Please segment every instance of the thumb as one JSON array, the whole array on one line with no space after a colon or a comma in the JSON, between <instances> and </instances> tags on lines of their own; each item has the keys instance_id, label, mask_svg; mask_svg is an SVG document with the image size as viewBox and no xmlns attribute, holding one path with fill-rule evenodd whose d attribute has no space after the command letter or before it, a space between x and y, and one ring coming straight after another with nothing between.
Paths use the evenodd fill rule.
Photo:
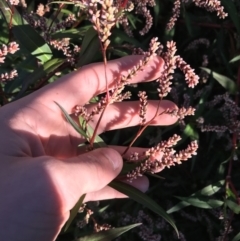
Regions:
<instances>
[{"instance_id":1,"label":"thumb","mask_svg":"<svg viewBox=\"0 0 240 241\"><path fill-rule=\"evenodd\" d=\"M100 148L84 154L79 156L76 161L79 169L78 174L80 181L84 181L83 188L84 193L96 191L101 189L109 183L119 174L121 170L123 165L123 161L121 156L118 152L113 149L107 148ZM79 175L81 172L81 176Z\"/></svg>"},{"instance_id":2,"label":"thumb","mask_svg":"<svg viewBox=\"0 0 240 241\"><path fill-rule=\"evenodd\" d=\"M100 190L113 180L120 172L123 165L123 161L121 156L118 152L113 149L109 148L100 148L94 150L72 158L66 160L62 162L61 167L58 171L59 178L58 179L58 188L62 189L58 191L65 197L65 202L69 205L75 204L78 200L81 195L85 193L94 192Z\"/></svg>"}]
</instances>

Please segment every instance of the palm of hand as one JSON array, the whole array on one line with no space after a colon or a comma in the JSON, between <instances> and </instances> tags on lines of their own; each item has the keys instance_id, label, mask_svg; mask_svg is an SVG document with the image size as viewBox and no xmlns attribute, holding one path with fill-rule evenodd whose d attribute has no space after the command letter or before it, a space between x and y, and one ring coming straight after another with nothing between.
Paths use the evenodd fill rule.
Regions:
<instances>
[{"instance_id":1,"label":"palm of hand","mask_svg":"<svg viewBox=\"0 0 240 241\"><path fill-rule=\"evenodd\" d=\"M83 105L89 101L94 95L104 92L105 88L105 79L100 79L104 74L104 64L96 64L84 68L79 72L75 72L50 85L43 88L31 95L3 107L0 113L0 118L2 122L1 131L3 136L0 147L0 154L2 166L0 173L0 179L5 181L0 183L0 192L6 194L5 200L1 203L0 211L6 215L13 223L14 229L18 230L17 224L22 222L22 237L35 237L36 228L41 227L42 232L38 236L39 240L53 240L69 216L69 211L83 193L88 193L85 200L95 200L107 198L122 197L123 195L106 186L120 171L122 164L117 167L115 171L109 171L109 161L105 154L111 150L103 149L98 151L97 155L87 153L80 155L77 145L82 141L78 134L64 119L59 108L54 101L58 102L70 114L73 107L78 104ZM138 113L138 103L133 103L117 103L108 107L99 128L99 133L107 130L121 128L138 124L139 120ZM116 76L135 65L140 58L140 55L109 62L107 72L110 88L116 80ZM158 78L164 62L157 58L152 60L140 75L135 76L131 82L135 83L146 79L150 80ZM176 119L163 114L153 123L165 125L174 123ZM147 115L149 120L155 113L157 102L150 102ZM163 101L161 109L175 107L171 102ZM112 159L120 159L120 155L111 151ZM96 178L89 178L90 173L96 174ZM92 122L93 127L97 121L97 117ZM4 209L10 202L9 208ZM89 104L88 109L94 107ZM20 220L24 215L24 222ZM32 227L30 234L28 227ZM144 177L142 182L147 183ZM122 149L115 147L118 151ZM14 213L18 213L17 218Z\"/></svg>"}]
</instances>

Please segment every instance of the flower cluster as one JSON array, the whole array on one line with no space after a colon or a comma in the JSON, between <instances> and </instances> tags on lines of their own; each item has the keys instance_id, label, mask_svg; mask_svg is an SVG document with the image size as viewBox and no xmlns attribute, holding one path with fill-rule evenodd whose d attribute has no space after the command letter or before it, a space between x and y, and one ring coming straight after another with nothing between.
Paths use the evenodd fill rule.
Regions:
<instances>
[{"instance_id":1,"label":"flower cluster","mask_svg":"<svg viewBox=\"0 0 240 241\"><path fill-rule=\"evenodd\" d=\"M113 0L90 0L89 4L89 8L88 10L90 17L91 15L90 20L93 24L94 29L98 32L98 35L100 40L103 44L103 48L105 49L109 46L110 42L109 38L111 34L111 30L114 25L116 24L118 11L117 7L113 5ZM99 4L101 7L101 9L99 9Z\"/></svg>"},{"instance_id":2,"label":"flower cluster","mask_svg":"<svg viewBox=\"0 0 240 241\"><path fill-rule=\"evenodd\" d=\"M124 88L129 82L129 80L133 78L138 72L142 70L152 57L156 55L156 53L161 47L160 43L158 41L157 43L157 38L155 38L151 40L149 48L147 52L145 52L141 60L133 68L129 69L127 75L121 75L119 79L116 80L116 84L115 85L106 95L106 96L101 98L99 102L96 106L92 111L91 113L88 113L86 108L78 105L73 108L73 113L77 116L82 116L86 122L90 121L94 115L99 114L104 110L108 104L112 104L112 103L121 101L125 99L129 99L131 95L131 93L130 92L122 93L122 92ZM144 109L142 113L142 120L144 120L144 116L146 112L147 104L147 103L143 104L145 105ZM108 96L111 98L107 99L107 97Z\"/></svg>"},{"instance_id":3,"label":"flower cluster","mask_svg":"<svg viewBox=\"0 0 240 241\"><path fill-rule=\"evenodd\" d=\"M161 99L166 96L171 90L170 84L171 86L171 81L173 78L173 74L175 69L178 68L182 70L185 75L185 79L189 87L193 88L196 84L197 85L199 81L199 77L194 73L194 69L191 68L180 56L176 55L175 55L177 50L176 46L176 42L170 41L166 43L167 51L161 54L165 62L164 70L161 76L156 80L159 84L158 92Z\"/></svg>"},{"instance_id":4,"label":"flower cluster","mask_svg":"<svg viewBox=\"0 0 240 241\"><path fill-rule=\"evenodd\" d=\"M198 118L197 123L202 132L217 132L224 133L228 132L230 134L235 133L236 135L237 140L240 140L240 123L239 119L240 107L238 107L236 103L231 99L228 93L226 93L222 95L216 95L212 101L208 102L207 107L212 108L217 105L221 106L217 109L222 113L223 120L225 120L223 125L207 124L205 124L205 122L204 118Z\"/></svg>"},{"instance_id":5,"label":"flower cluster","mask_svg":"<svg viewBox=\"0 0 240 241\"><path fill-rule=\"evenodd\" d=\"M166 110L166 113L170 114L179 118L179 120L183 120L186 116L193 115L195 114L195 108L194 108L190 106L189 107L185 108L187 107L184 107L176 109L171 110L171 109Z\"/></svg>"},{"instance_id":6,"label":"flower cluster","mask_svg":"<svg viewBox=\"0 0 240 241\"><path fill-rule=\"evenodd\" d=\"M9 3L12 5L18 5L20 1L18 0L9 0Z\"/></svg>"},{"instance_id":7,"label":"flower cluster","mask_svg":"<svg viewBox=\"0 0 240 241\"><path fill-rule=\"evenodd\" d=\"M198 145L196 141L191 142L186 149L182 150L177 153L172 147L177 144L177 142L181 139L179 135L174 134L172 137L167 140L161 142L154 147L150 148L149 150L139 155L134 154L134 156L142 160L138 166L127 174L128 179L130 182L140 176L147 172L153 173L157 173L161 171L166 167L169 168L177 164L181 164L182 162L187 160L196 154L197 148L198 150Z\"/></svg>"},{"instance_id":8,"label":"flower cluster","mask_svg":"<svg viewBox=\"0 0 240 241\"><path fill-rule=\"evenodd\" d=\"M80 52L80 48L76 45L75 44L73 48L70 47L70 39L68 38L63 38L60 40L50 40L49 43L52 46L56 49L59 50L61 50L66 57L66 61L71 63L72 67L74 65L76 61L76 57L79 53Z\"/></svg>"},{"instance_id":9,"label":"flower cluster","mask_svg":"<svg viewBox=\"0 0 240 241\"><path fill-rule=\"evenodd\" d=\"M8 80L12 80L14 78L18 76L17 70L13 70L8 73L2 73L0 76L0 81L3 82Z\"/></svg>"},{"instance_id":10,"label":"flower cluster","mask_svg":"<svg viewBox=\"0 0 240 241\"><path fill-rule=\"evenodd\" d=\"M50 9L48 5L44 5L40 3L38 6L36 13L41 17L46 13L50 11Z\"/></svg>"},{"instance_id":11,"label":"flower cluster","mask_svg":"<svg viewBox=\"0 0 240 241\"><path fill-rule=\"evenodd\" d=\"M190 50L194 50L198 49L199 45L205 45L207 49L210 45L210 41L208 39L204 38L200 38L198 39L197 39L193 41L189 44L185 50L186 51Z\"/></svg>"},{"instance_id":12,"label":"flower cluster","mask_svg":"<svg viewBox=\"0 0 240 241\"><path fill-rule=\"evenodd\" d=\"M148 51L144 52L142 58L139 63L129 70L127 75L122 75L116 82L115 87L110 90L108 94L110 98L108 100L106 96L102 97L90 114L85 107L77 106L73 109L76 116L81 115L87 123L92 119L94 115L100 114L108 105L120 100L120 101L124 99L122 96L129 97L129 94L125 95L121 94L126 84L128 84L130 79L143 69L150 59L158 53L162 55L165 61L165 71L162 76L157 81L160 83L159 88L159 95L161 98L167 94L170 89L169 85L171 84L170 80L175 68L178 67L184 72L189 87L193 87L198 83L198 78L190 67L179 56L175 56L176 50L176 46L174 42L168 42L167 45L168 50L166 52L162 53L163 46L159 43L157 38L152 38ZM175 135L167 141L163 141L147 152L141 154L137 153L133 153L128 161L138 161L139 165L133 170L126 175L130 181L146 172L154 173L159 172L165 168L178 164L188 159L193 155L195 155L198 146L196 141L191 142L189 146L184 150L177 152L172 147L180 140L179 136ZM148 102L147 101L147 95L145 91L141 91L138 95L140 99L140 109L139 107L140 124L144 130L147 125L145 115L146 115ZM194 115L195 109L189 106L171 110L169 109L164 112L165 113L177 116L181 120L188 115ZM156 116L160 114L157 113Z\"/></svg>"},{"instance_id":13,"label":"flower cluster","mask_svg":"<svg viewBox=\"0 0 240 241\"><path fill-rule=\"evenodd\" d=\"M204 8L208 11L213 12L217 12L217 17L218 15L220 19L223 19L228 16L228 14L224 12L224 9L222 5L221 7L221 1L217 0L193 0L193 2L194 2L196 6L203 8Z\"/></svg>"},{"instance_id":14,"label":"flower cluster","mask_svg":"<svg viewBox=\"0 0 240 241\"><path fill-rule=\"evenodd\" d=\"M174 27L175 23L179 17L180 16L180 12L181 2L180 0L175 0L173 9L172 10L172 16L169 21L167 25L167 29L170 30Z\"/></svg>"},{"instance_id":15,"label":"flower cluster","mask_svg":"<svg viewBox=\"0 0 240 241\"><path fill-rule=\"evenodd\" d=\"M67 28L72 26L76 21L75 15L74 14L70 14L64 19L58 22L54 21L50 26L47 20L48 19L44 17L45 13L50 11L50 9L48 5L39 4L37 9L36 12L28 12L24 11L23 14L24 19L34 28L36 29L40 29L43 37L48 43L51 41L51 35L56 32Z\"/></svg>"},{"instance_id":16,"label":"flower cluster","mask_svg":"<svg viewBox=\"0 0 240 241\"><path fill-rule=\"evenodd\" d=\"M0 48L0 63L4 63L5 59L8 53L9 54L13 54L17 51L19 50L19 45L15 42L11 42L7 45L3 44ZM18 75L17 72L17 70L13 70L8 73L2 73L0 76L0 81L2 82L6 82L4 81L10 80L14 78Z\"/></svg>"},{"instance_id":17,"label":"flower cluster","mask_svg":"<svg viewBox=\"0 0 240 241\"><path fill-rule=\"evenodd\" d=\"M212 12L217 12L217 17L218 15L220 19L223 19L227 17L228 15L224 10L223 6L221 6L221 1L217 0L193 0L193 3L198 7L205 8L207 11ZM175 0L174 3L174 5L172 11L172 16L169 21L167 25L167 29L170 30L173 28L176 22L180 15L181 2L186 4L186 3L190 2L186 0Z\"/></svg>"},{"instance_id":18,"label":"flower cluster","mask_svg":"<svg viewBox=\"0 0 240 241\"><path fill-rule=\"evenodd\" d=\"M145 91L139 91L138 96L140 100L140 108L139 112L140 120L140 125L144 125L146 121L146 117L145 119L147 108L148 103L147 100L147 96Z\"/></svg>"},{"instance_id":19,"label":"flower cluster","mask_svg":"<svg viewBox=\"0 0 240 241\"><path fill-rule=\"evenodd\" d=\"M0 63L4 63L4 62L6 55L10 53L10 54L14 54L18 49L19 51L19 45L15 42L11 42L7 45L3 44L0 48Z\"/></svg>"}]
</instances>

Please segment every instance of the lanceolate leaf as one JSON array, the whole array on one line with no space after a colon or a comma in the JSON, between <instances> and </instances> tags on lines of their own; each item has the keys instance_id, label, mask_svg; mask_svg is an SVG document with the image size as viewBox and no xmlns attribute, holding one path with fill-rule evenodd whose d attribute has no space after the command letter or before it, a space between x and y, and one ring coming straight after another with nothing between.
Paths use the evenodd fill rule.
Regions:
<instances>
[{"instance_id":1,"label":"lanceolate leaf","mask_svg":"<svg viewBox=\"0 0 240 241\"><path fill-rule=\"evenodd\" d=\"M230 92L228 93L234 94L236 92L237 88L236 83L231 79L226 76L219 74L207 68L201 67L201 69L202 69L208 73L208 74L212 74L213 78L217 80L219 83L220 84L228 91Z\"/></svg>"},{"instance_id":2,"label":"lanceolate leaf","mask_svg":"<svg viewBox=\"0 0 240 241\"><path fill-rule=\"evenodd\" d=\"M99 147L105 147L107 146L102 138L98 135L97 134L94 140L94 143ZM89 124L86 126L87 130L87 136L89 137L89 141L90 140L94 132L94 130ZM84 119L80 116L79 118L79 121L81 124L82 120L80 120L80 119Z\"/></svg>"},{"instance_id":3,"label":"lanceolate leaf","mask_svg":"<svg viewBox=\"0 0 240 241\"><path fill-rule=\"evenodd\" d=\"M9 4L8 4L6 0L0 0L0 9L1 13L4 17L8 24L12 23L12 30L11 30L18 41L20 45L20 48L23 48L27 50L33 55L37 58L43 63L44 63L52 58L52 53L50 48L43 38L35 31L19 13L17 9Z\"/></svg>"},{"instance_id":4,"label":"lanceolate leaf","mask_svg":"<svg viewBox=\"0 0 240 241\"><path fill-rule=\"evenodd\" d=\"M75 38L79 39L80 36L84 36L85 35L87 30L91 27L91 25L87 25L87 26L82 27L78 29L74 29L62 30L52 34L52 36L51 34L52 39L56 39L69 38Z\"/></svg>"},{"instance_id":5,"label":"lanceolate leaf","mask_svg":"<svg viewBox=\"0 0 240 241\"><path fill-rule=\"evenodd\" d=\"M240 61L240 55L235 56L233 59L232 59L228 62L231 63L238 61L239 59Z\"/></svg>"},{"instance_id":6,"label":"lanceolate leaf","mask_svg":"<svg viewBox=\"0 0 240 241\"><path fill-rule=\"evenodd\" d=\"M237 203L232 201L233 200L226 200L227 207L228 206L235 214L239 214L240 212L240 207Z\"/></svg>"},{"instance_id":7,"label":"lanceolate leaf","mask_svg":"<svg viewBox=\"0 0 240 241\"><path fill-rule=\"evenodd\" d=\"M239 241L240 239L240 232L231 240L234 241Z\"/></svg>"},{"instance_id":8,"label":"lanceolate leaf","mask_svg":"<svg viewBox=\"0 0 240 241\"><path fill-rule=\"evenodd\" d=\"M69 1L53 1L47 4L56 4L54 3L59 4L68 4L73 5L74 4L76 6L85 7L85 5L80 3L77 3Z\"/></svg>"},{"instance_id":9,"label":"lanceolate leaf","mask_svg":"<svg viewBox=\"0 0 240 241\"><path fill-rule=\"evenodd\" d=\"M86 133L85 134L84 130L81 129L71 117L64 109L61 105L56 102L55 102L59 107L63 113L66 119L79 134L88 139L88 137Z\"/></svg>"},{"instance_id":10,"label":"lanceolate leaf","mask_svg":"<svg viewBox=\"0 0 240 241\"><path fill-rule=\"evenodd\" d=\"M237 30L238 34L240 34L240 20L239 16L238 11L235 6L233 2L234 1L225 0L221 0L221 1L224 6L224 7L228 13L229 16L233 22L233 23L235 26Z\"/></svg>"},{"instance_id":11,"label":"lanceolate leaf","mask_svg":"<svg viewBox=\"0 0 240 241\"><path fill-rule=\"evenodd\" d=\"M108 185L115 189L128 196L132 199L148 208L152 211L163 217L175 230L178 235L178 231L176 226L174 222L170 216L154 201L149 197L148 196L132 186L128 184L121 182L117 181L113 181Z\"/></svg>"},{"instance_id":12,"label":"lanceolate leaf","mask_svg":"<svg viewBox=\"0 0 240 241\"><path fill-rule=\"evenodd\" d=\"M76 216L80 208L83 203L84 199L86 195L85 193L84 195L82 195L76 204L70 212L70 216L68 220L65 225L64 230L64 232L66 232L73 220Z\"/></svg>"},{"instance_id":13,"label":"lanceolate leaf","mask_svg":"<svg viewBox=\"0 0 240 241\"><path fill-rule=\"evenodd\" d=\"M219 207L223 205L224 203L223 201L214 199L210 199L205 197L178 197L177 195L177 198L188 203L193 206L205 209L211 209Z\"/></svg>"},{"instance_id":14,"label":"lanceolate leaf","mask_svg":"<svg viewBox=\"0 0 240 241\"><path fill-rule=\"evenodd\" d=\"M23 84L21 91L19 95L23 94L28 87L30 85L36 82L40 79L46 77L46 76L54 71L64 63L64 59L59 59L55 58L57 59L52 59L48 61L38 68L32 73L31 73L25 78L27 79Z\"/></svg>"},{"instance_id":15,"label":"lanceolate leaf","mask_svg":"<svg viewBox=\"0 0 240 241\"><path fill-rule=\"evenodd\" d=\"M77 239L77 241L110 241L118 237L124 233L136 227L141 225L141 223L138 223L134 224L118 228L114 228L106 231L101 231L97 233L93 234Z\"/></svg>"},{"instance_id":16,"label":"lanceolate leaf","mask_svg":"<svg viewBox=\"0 0 240 241\"><path fill-rule=\"evenodd\" d=\"M98 36L96 30L92 27L90 28L89 28L85 35L83 40L79 57L79 60L77 64L78 67L91 63L96 59L97 53L101 53L100 50L101 50L100 46L100 42L98 38Z\"/></svg>"},{"instance_id":17,"label":"lanceolate leaf","mask_svg":"<svg viewBox=\"0 0 240 241\"><path fill-rule=\"evenodd\" d=\"M222 180L218 182L213 184L209 185L195 193L194 193L189 197L204 196L210 196L214 194L219 191L222 186L223 186L224 182L224 180ZM183 200L168 210L167 213L172 213L178 211L183 208L192 205L188 202Z\"/></svg>"}]
</instances>

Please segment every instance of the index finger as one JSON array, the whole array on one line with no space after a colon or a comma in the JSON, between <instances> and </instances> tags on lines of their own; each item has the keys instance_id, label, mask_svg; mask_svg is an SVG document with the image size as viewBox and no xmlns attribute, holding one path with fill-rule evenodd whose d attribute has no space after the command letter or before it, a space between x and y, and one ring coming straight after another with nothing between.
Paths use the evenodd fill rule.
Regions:
<instances>
[{"instance_id":1,"label":"index finger","mask_svg":"<svg viewBox=\"0 0 240 241\"><path fill-rule=\"evenodd\" d=\"M54 102L54 101L60 103L65 110L70 113L75 105L83 105L89 101L92 97L97 95L106 91L105 68L104 63L96 63L85 66L81 69L64 76L54 83L50 84L35 92L32 101L36 100L48 106L52 109L58 108ZM106 72L108 87L110 90L121 75L127 75L127 71L136 66L143 57L139 55L132 56L128 56L107 62ZM134 83L151 81L159 77L163 69L164 63L163 59L157 56L151 59L143 68L143 70L136 72L138 73L129 80L129 83Z\"/></svg>"}]
</instances>

